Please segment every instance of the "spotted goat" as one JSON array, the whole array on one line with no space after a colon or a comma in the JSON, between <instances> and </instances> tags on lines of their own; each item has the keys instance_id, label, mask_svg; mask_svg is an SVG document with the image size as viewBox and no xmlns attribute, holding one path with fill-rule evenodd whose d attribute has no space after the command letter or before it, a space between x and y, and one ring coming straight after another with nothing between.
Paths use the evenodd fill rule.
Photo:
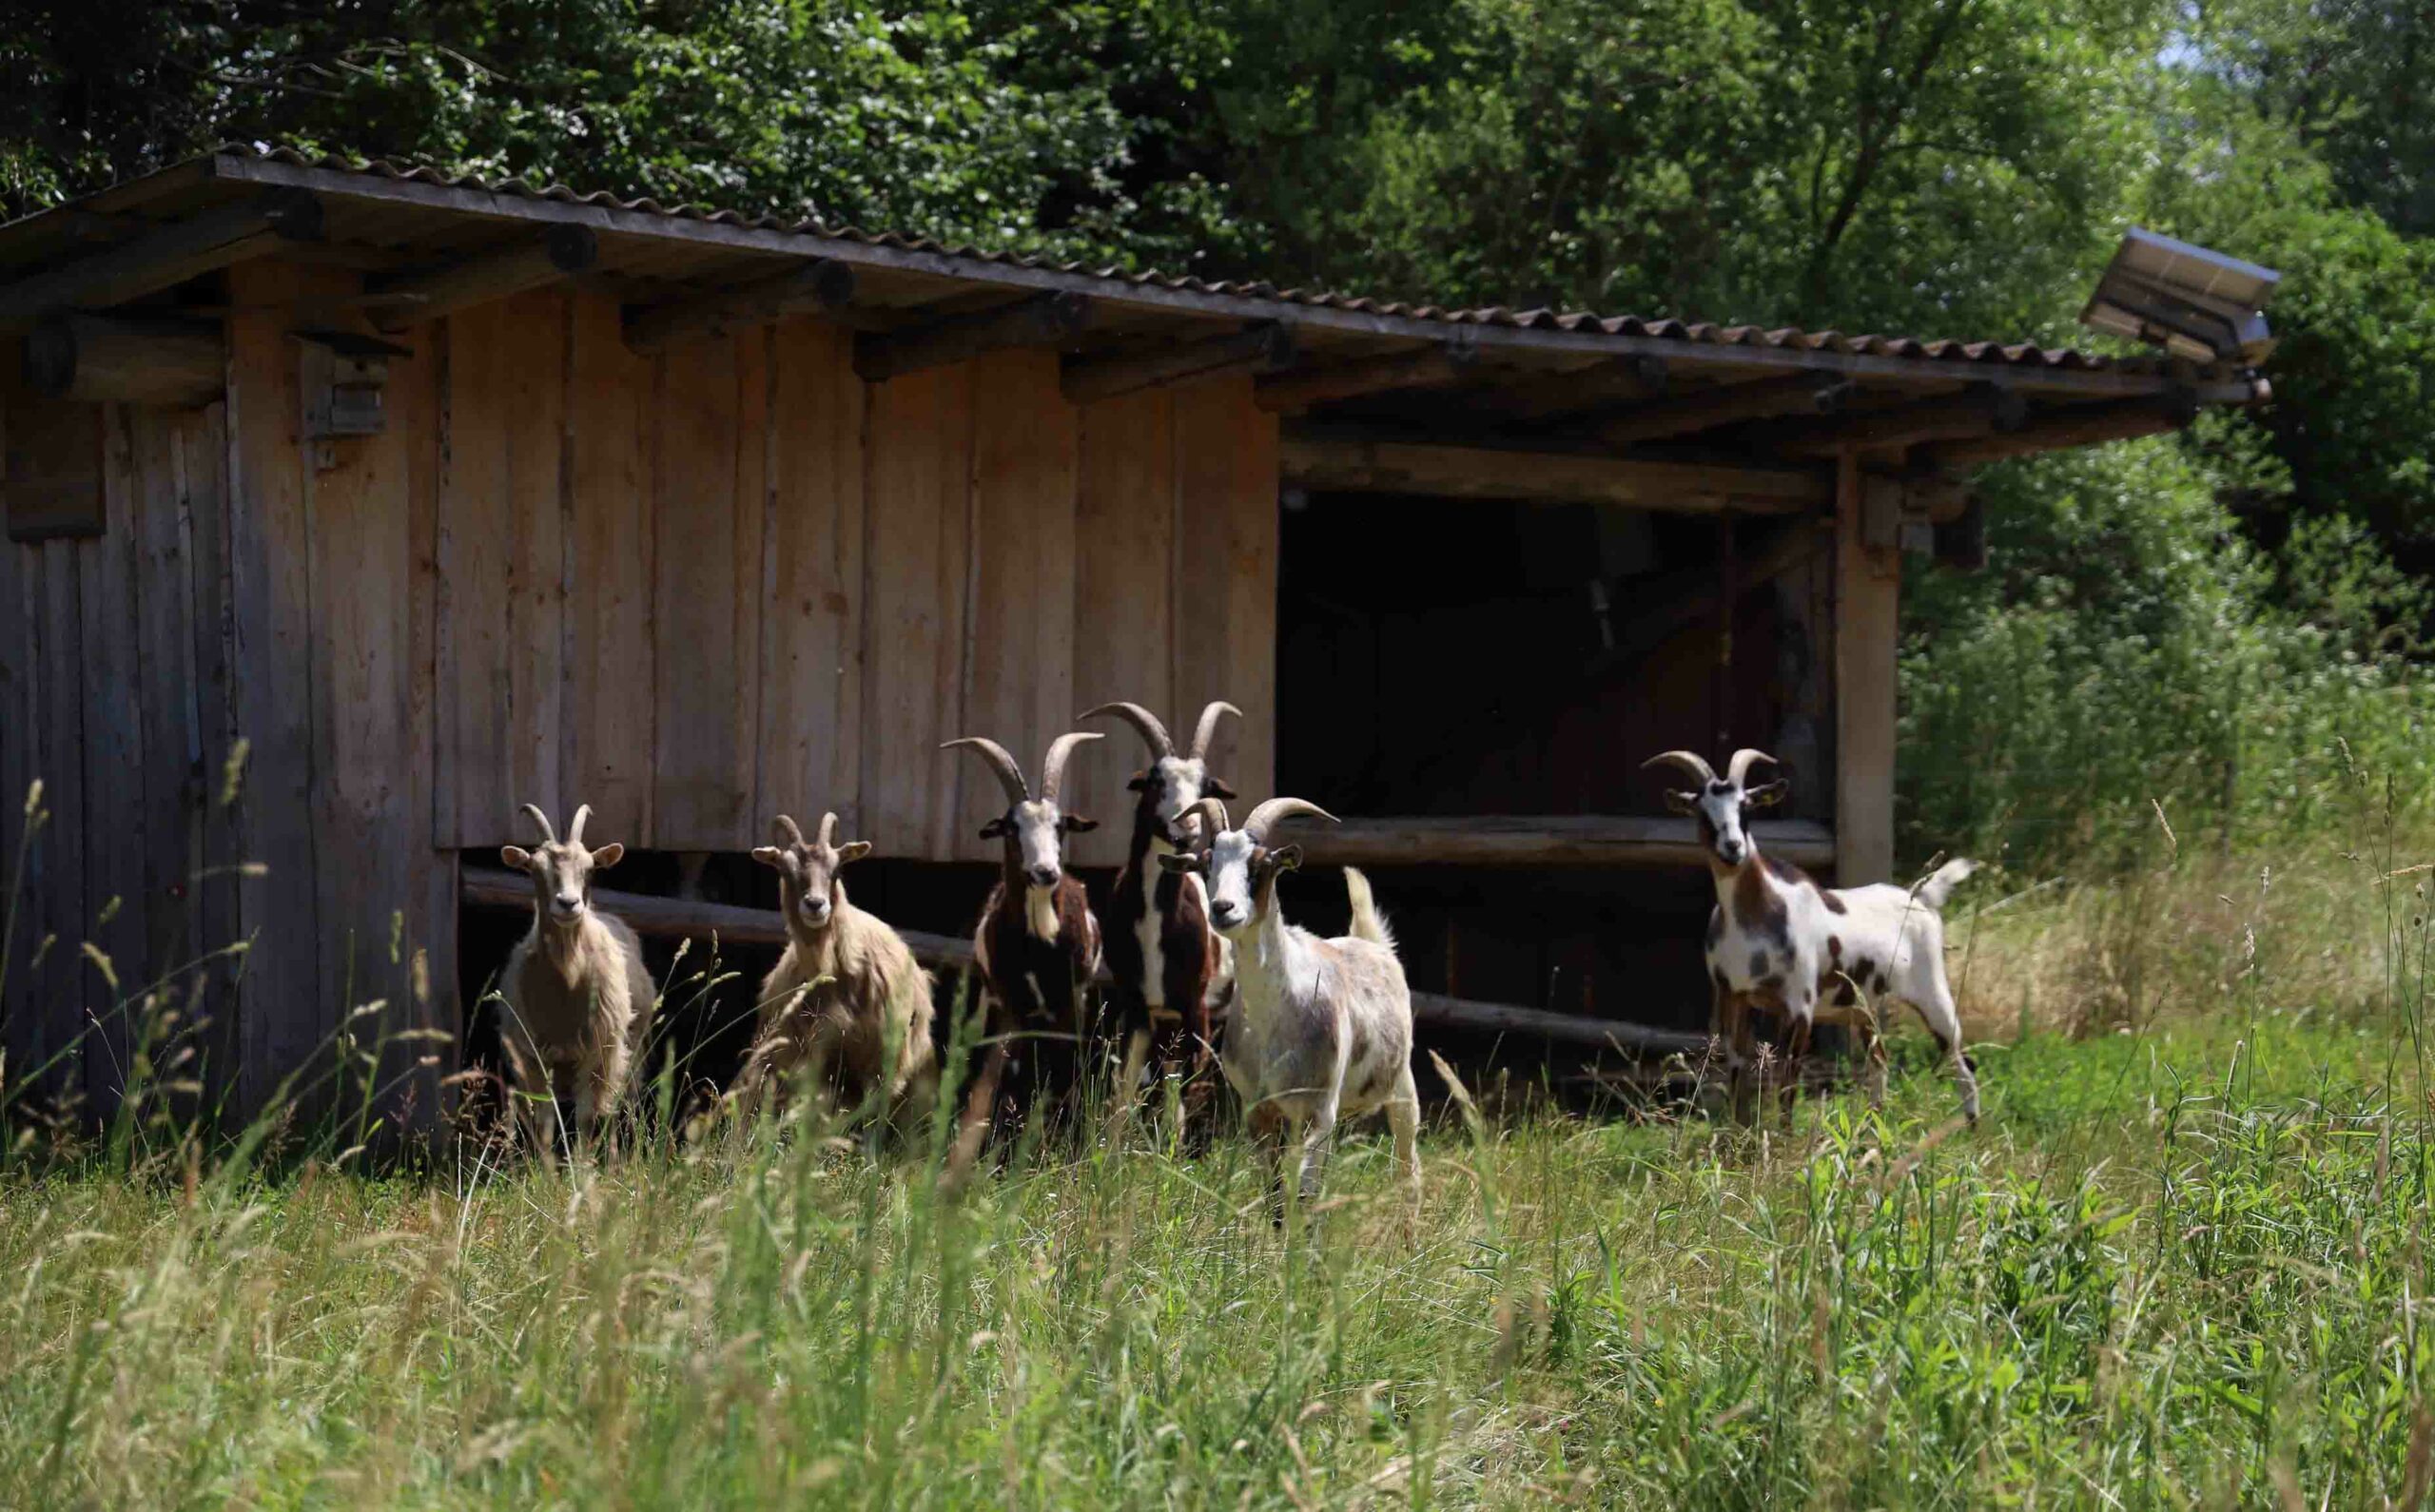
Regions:
<instances>
[{"instance_id":1,"label":"spotted goat","mask_svg":"<svg viewBox=\"0 0 2435 1512\"><path fill-rule=\"evenodd\" d=\"M1697 779L1695 790L1666 792L1669 807L1695 818L1718 897L1706 932L1705 957L1714 995L1711 1034L1724 1044L1734 1116L1751 1121L1756 1012L1782 1013L1791 1022L1781 1072L1787 1114L1818 1023L1847 1026L1860 1034L1867 1050L1871 1101L1881 1103L1885 1077L1881 1032L1887 1003L1909 1003L1938 1042L1959 1088L1962 1113L1975 1122L1980 1096L1945 969L1941 907L1976 864L1961 859L1947 863L1914 889L1882 883L1845 888L1822 888L1798 867L1763 855L1747 825L1751 814L1781 802L1789 785L1782 778L1752 788L1745 784L1752 766L1776 759L1758 749L1736 750L1723 778L1694 751L1667 750L1645 766L1673 765Z\"/></svg>"}]
</instances>

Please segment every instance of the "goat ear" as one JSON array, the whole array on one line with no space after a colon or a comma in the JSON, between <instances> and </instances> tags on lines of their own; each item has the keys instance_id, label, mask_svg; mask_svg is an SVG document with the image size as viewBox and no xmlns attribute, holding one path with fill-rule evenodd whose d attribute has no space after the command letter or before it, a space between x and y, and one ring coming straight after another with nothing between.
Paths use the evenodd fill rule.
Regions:
<instances>
[{"instance_id":1,"label":"goat ear","mask_svg":"<svg viewBox=\"0 0 2435 1512\"><path fill-rule=\"evenodd\" d=\"M1011 827L1005 818L1002 816L989 822L979 831L979 838L985 840L999 839L1003 838L1011 832Z\"/></svg>"},{"instance_id":2,"label":"goat ear","mask_svg":"<svg viewBox=\"0 0 2435 1512\"><path fill-rule=\"evenodd\" d=\"M1176 873L1205 873L1207 862L1204 856L1192 854L1161 853L1157 859L1163 869Z\"/></svg>"},{"instance_id":3,"label":"goat ear","mask_svg":"<svg viewBox=\"0 0 2435 1512\"><path fill-rule=\"evenodd\" d=\"M1060 824L1060 832L1076 833L1084 833L1099 828L1100 821L1078 815L1067 814L1061 817Z\"/></svg>"},{"instance_id":4,"label":"goat ear","mask_svg":"<svg viewBox=\"0 0 2435 1512\"><path fill-rule=\"evenodd\" d=\"M1303 859L1301 848L1296 844L1288 844L1269 850L1269 856L1273 866L1279 871L1298 870Z\"/></svg>"},{"instance_id":5,"label":"goat ear","mask_svg":"<svg viewBox=\"0 0 2435 1512\"><path fill-rule=\"evenodd\" d=\"M1204 781L1202 790L1204 797L1212 797L1224 801L1235 801L1238 795L1233 788L1220 779L1211 776Z\"/></svg>"},{"instance_id":6,"label":"goat ear","mask_svg":"<svg viewBox=\"0 0 2435 1512\"><path fill-rule=\"evenodd\" d=\"M872 849L872 843L862 841L851 841L839 848L837 864L843 864L861 860L868 855Z\"/></svg>"},{"instance_id":7,"label":"goat ear","mask_svg":"<svg viewBox=\"0 0 2435 1512\"><path fill-rule=\"evenodd\" d=\"M621 861L626 849L622 843L613 842L591 851L591 862L596 867L613 867Z\"/></svg>"},{"instance_id":8,"label":"goat ear","mask_svg":"<svg viewBox=\"0 0 2435 1512\"><path fill-rule=\"evenodd\" d=\"M784 870L785 864L785 853L775 846L766 845L754 848L750 853L751 857L756 863L774 869Z\"/></svg>"},{"instance_id":9,"label":"goat ear","mask_svg":"<svg viewBox=\"0 0 2435 1512\"><path fill-rule=\"evenodd\" d=\"M1747 805L1754 808L1763 808L1772 806L1782 802L1788 792L1789 784L1787 779L1779 779L1756 788L1745 790L1744 801Z\"/></svg>"},{"instance_id":10,"label":"goat ear","mask_svg":"<svg viewBox=\"0 0 2435 1512\"><path fill-rule=\"evenodd\" d=\"M1149 771L1136 771L1126 785L1127 789L1136 792L1143 792L1148 790L1151 785Z\"/></svg>"},{"instance_id":11,"label":"goat ear","mask_svg":"<svg viewBox=\"0 0 2435 1512\"><path fill-rule=\"evenodd\" d=\"M1685 791L1668 789L1663 794L1668 809L1675 813L1687 816L1696 813L1699 795Z\"/></svg>"},{"instance_id":12,"label":"goat ear","mask_svg":"<svg viewBox=\"0 0 2435 1512\"><path fill-rule=\"evenodd\" d=\"M531 853L519 846L511 844L502 847L500 855L503 864L517 870L529 870L533 858Z\"/></svg>"}]
</instances>

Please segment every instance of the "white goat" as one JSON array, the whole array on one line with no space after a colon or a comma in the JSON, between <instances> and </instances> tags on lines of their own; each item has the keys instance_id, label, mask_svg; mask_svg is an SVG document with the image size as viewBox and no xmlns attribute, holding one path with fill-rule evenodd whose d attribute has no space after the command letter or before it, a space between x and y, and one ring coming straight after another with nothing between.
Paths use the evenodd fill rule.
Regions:
<instances>
[{"instance_id":1,"label":"white goat","mask_svg":"<svg viewBox=\"0 0 2435 1512\"><path fill-rule=\"evenodd\" d=\"M1160 855L1160 866L1205 877L1212 925L1235 944L1237 997L1221 1056L1224 1073L1243 1102L1251 1131L1281 1157L1283 1137L1299 1133L1298 1190L1305 1200L1316 1196L1338 1119L1384 1108L1416 1216L1423 1188L1416 1141L1419 1108L1411 1061L1414 1031L1410 992L1393 940L1361 872L1344 869L1352 909L1351 934L1327 940L1283 920L1275 897L1276 878L1301 864L1297 845L1268 846L1269 826L1294 814L1334 817L1299 798L1273 798L1255 807L1240 829L1230 828L1222 804L1208 798L1200 804L1210 849L1203 853ZM1277 1218L1282 1222L1282 1158L1276 1174Z\"/></svg>"},{"instance_id":2,"label":"white goat","mask_svg":"<svg viewBox=\"0 0 2435 1512\"><path fill-rule=\"evenodd\" d=\"M1823 889L1797 867L1763 856L1745 825L1749 813L1781 801L1789 784L1781 779L1753 789L1743 784L1752 764L1776 760L1757 749L1736 750L1723 779L1696 752L1670 750L1644 765L1675 764L1698 778L1697 791L1668 791L1669 807L1697 818L1718 897L1706 932L1705 957L1715 995L1711 1034L1724 1041L1734 1116L1748 1122L1754 1009L1782 1011L1792 1018L1784 1084L1786 1113L1802 1070L1815 1022L1856 1028L1868 1047L1871 1101L1881 1102L1883 1091L1882 1006L1887 1000L1911 1004L1949 1059L1966 1117L1977 1120L1980 1097L1945 970L1940 907L1977 863L1963 859L1948 863L1913 890L1886 883Z\"/></svg>"},{"instance_id":3,"label":"white goat","mask_svg":"<svg viewBox=\"0 0 2435 1512\"><path fill-rule=\"evenodd\" d=\"M634 933L624 921L592 908L592 873L620 861L625 847L614 842L594 851L582 843L589 805L577 807L563 843L539 807L528 804L521 808L539 827L543 843L532 852L511 844L500 851L505 865L529 873L535 888L535 923L510 954L499 979L505 1009L502 1036L517 1087L526 1133L544 1153L555 1149L552 1131L558 1100L572 1102L574 1139L587 1143L600 1115L614 1112L627 1090L634 1058L643 1047L654 1007L654 989Z\"/></svg>"},{"instance_id":4,"label":"white goat","mask_svg":"<svg viewBox=\"0 0 2435 1512\"><path fill-rule=\"evenodd\" d=\"M828 811L820 822L816 840L808 841L790 816L777 815L772 834L778 843L753 849L753 860L777 871L789 943L761 986L756 1040L738 1083L740 1107L750 1115L768 1097L784 1097L788 1083L803 1073L818 1095L840 1095L847 1108L873 1098L889 1114L916 1082L927 1085L931 1070L933 1007L930 979L891 926L849 901L837 871L871 851L868 842L834 843L838 815Z\"/></svg>"}]
</instances>

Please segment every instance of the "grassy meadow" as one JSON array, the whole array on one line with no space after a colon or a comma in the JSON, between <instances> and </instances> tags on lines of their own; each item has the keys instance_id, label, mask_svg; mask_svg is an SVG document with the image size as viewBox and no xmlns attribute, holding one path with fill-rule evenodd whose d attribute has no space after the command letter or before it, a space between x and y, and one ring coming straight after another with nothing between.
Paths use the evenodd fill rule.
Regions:
<instances>
[{"instance_id":1,"label":"grassy meadow","mask_svg":"<svg viewBox=\"0 0 2435 1512\"><path fill-rule=\"evenodd\" d=\"M2160 847L2149 865L2101 886L1992 879L1953 904L1954 958L1988 1102L1968 1129L1916 1025L1898 1029L1893 1100L1880 1117L1851 1094L1820 1095L1757 1134L1731 1130L1681 1102L1438 1119L1424 1143L1428 1196L1416 1229L1393 1198L1382 1131L1347 1139L1307 1229L1268 1223L1259 1163L1239 1138L1184 1156L1158 1123L948 1181L941 1123L883 1153L814 1126L644 1143L620 1160L555 1169L462 1154L419 1173L363 1173L356 1157L194 1160L173 1132L132 1121L113 1147L73 1153L21 1138L0 1181L0 1504L30 1506L2419 1506L2435 1473L2435 1341L2419 1329L2434 1124L2421 1056L2428 879L2385 846L2269 863Z\"/></svg>"}]
</instances>

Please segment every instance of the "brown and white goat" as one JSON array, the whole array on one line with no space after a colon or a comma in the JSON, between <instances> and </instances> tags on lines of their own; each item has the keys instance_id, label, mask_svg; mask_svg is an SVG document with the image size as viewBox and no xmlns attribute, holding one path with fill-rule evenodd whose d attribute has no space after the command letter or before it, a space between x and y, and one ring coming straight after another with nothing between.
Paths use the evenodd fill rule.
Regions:
<instances>
[{"instance_id":1,"label":"brown and white goat","mask_svg":"<svg viewBox=\"0 0 2435 1512\"><path fill-rule=\"evenodd\" d=\"M505 865L528 873L535 889L535 923L508 957L499 983L505 1006L502 1037L516 1084L526 1134L545 1153L555 1149L553 1132L558 1102L572 1103L572 1132L577 1145L588 1143L599 1117L615 1113L644 1047L654 1007L654 989L634 933L623 921L597 911L591 905L594 870L617 863L625 850L617 842L589 850L582 842L589 805L577 807L562 843L538 806L522 807L540 830L543 842L532 851L511 844L500 851Z\"/></svg>"},{"instance_id":2,"label":"brown and white goat","mask_svg":"<svg viewBox=\"0 0 2435 1512\"><path fill-rule=\"evenodd\" d=\"M789 944L760 988L756 1039L738 1082L739 1108L749 1115L767 1099L781 1098L798 1078L847 1110L870 1101L884 1114L893 1113L911 1088L926 1087L932 1067L932 998L929 979L893 927L849 901L838 871L870 853L868 842L835 843L838 815L824 813L815 839L808 841L789 815L775 817L773 843L752 850L753 860L777 871Z\"/></svg>"},{"instance_id":3,"label":"brown and white goat","mask_svg":"<svg viewBox=\"0 0 2435 1512\"><path fill-rule=\"evenodd\" d=\"M1723 778L1693 751L1668 750L1645 765L1674 764L1698 779L1696 790L1667 792L1669 807L1695 818L1718 896L1706 932L1705 956L1713 989L1712 1036L1724 1041L1734 1116L1749 1122L1755 1010L1783 1012L1791 1021L1784 1069L1786 1107L1802 1073L1815 1023L1841 1024L1859 1031L1868 1050L1871 1100L1881 1101L1883 1089L1882 1010L1887 1002L1909 1003L1939 1044L1960 1090L1962 1112L1975 1122L1980 1097L1945 971L1941 906L1976 865L1966 859L1949 862L1913 890L1886 883L1823 889L1797 867L1762 855L1746 825L1751 813L1782 801L1789 784L1781 779L1751 789L1744 783L1752 765L1776 760L1756 748L1735 751Z\"/></svg>"},{"instance_id":4,"label":"brown and white goat","mask_svg":"<svg viewBox=\"0 0 2435 1512\"><path fill-rule=\"evenodd\" d=\"M1384 1109L1415 1216L1423 1194L1416 1143L1419 1109L1411 1061L1414 1023L1410 992L1393 940L1364 876L1353 867L1343 870L1351 905L1350 932L1328 940L1284 921L1275 897L1277 878L1301 864L1298 846L1268 844L1270 826L1290 816L1306 814L1334 822L1323 809L1296 798L1272 798L1255 807L1239 829L1229 828L1222 804L1203 800L1203 827L1211 837L1206 852L1161 857L1163 868L1202 875L1208 888L1212 922L1234 945L1237 994L1220 1061L1255 1135L1278 1157L1286 1139L1298 1134L1298 1191L1306 1200L1316 1196L1339 1120ZM1274 1185L1281 1222L1283 1172L1280 1158Z\"/></svg>"},{"instance_id":5,"label":"brown and white goat","mask_svg":"<svg viewBox=\"0 0 2435 1512\"><path fill-rule=\"evenodd\" d=\"M1214 1051L1213 1015L1226 972L1227 946L1209 925L1204 886L1198 875L1163 869L1158 858L1206 847L1198 807L1203 798L1233 799L1235 792L1209 769L1208 755L1221 717L1241 711L1219 700L1202 709L1188 751L1179 749L1163 724L1141 705L1120 701L1090 709L1082 720L1113 713L1133 726L1145 741L1152 761L1127 784L1138 796L1128 853L1102 911L1103 940L1113 987L1109 997L1110 1018L1125 1038L1125 1092L1142 1065L1182 1076L1186 1113L1197 1117L1214 1088L1208 1075Z\"/></svg>"},{"instance_id":6,"label":"brown and white goat","mask_svg":"<svg viewBox=\"0 0 2435 1512\"><path fill-rule=\"evenodd\" d=\"M1003 786L1009 807L981 829L981 838L1003 841L1002 873L988 895L975 936L976 959L989 998L992 1044L980 1074L975 1108L995 1107L1002 1127L1020 1125L1036 1095L1057 1095L1077 1085L1088 1052L1097 1049L1097 1025L1089 1019L1089 986L1101 962L1101 937L1082 882L1063 868L1063 837L1095 829L1098 821L1063 812L1059 800L1066 765L1078 745L1104 738L1097 732L1067 732L1053 741L1042 763L1040 790L1035 797L1015 759L997 742L974 736L949 741L941 748L968 747L982 758Z\"/></svg>"}]
</instances>

